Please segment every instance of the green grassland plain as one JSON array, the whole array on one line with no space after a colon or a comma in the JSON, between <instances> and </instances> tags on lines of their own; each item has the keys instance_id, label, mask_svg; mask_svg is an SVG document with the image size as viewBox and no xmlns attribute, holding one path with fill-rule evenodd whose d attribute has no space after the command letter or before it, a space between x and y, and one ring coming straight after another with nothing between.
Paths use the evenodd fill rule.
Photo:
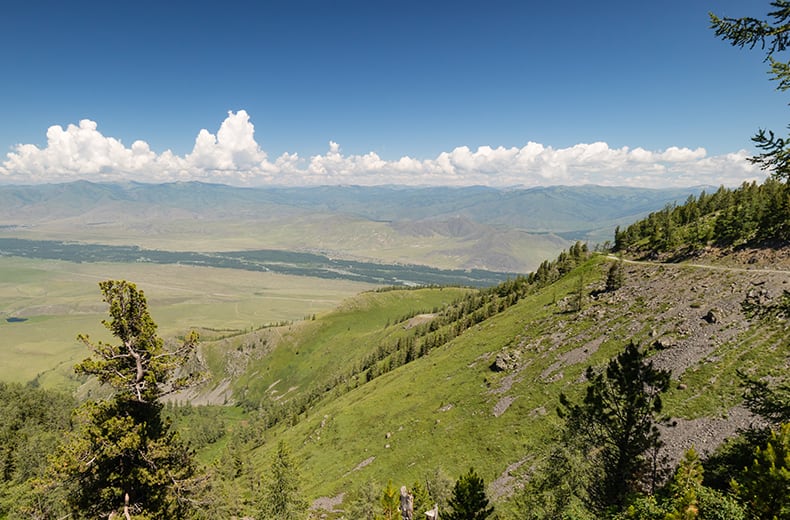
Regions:
<instances>
[{"instance_id":1,"label":"green grassland plain","mask_svg":"<svg viewBox=\"0 0 790 520\"><path fill-rule=\"evenodd\" d=\"M88 354L87 348L77 340L78 334L88 334L93 339L110 341L110 336L101 323L107 312L98 288L98 282L107 279L125 279L136 283L146 294L152 314L163 337L171 338L196 328L207 338L250 330L277 322L297 320L332 309L349 296L371 289L372 285L342 280L330 280L227 269L171 265L100 263L79 263L0 257L0 381L36 382L48 387L73 388L77 383L70 368Z\"/></svg>"}]
</instances>

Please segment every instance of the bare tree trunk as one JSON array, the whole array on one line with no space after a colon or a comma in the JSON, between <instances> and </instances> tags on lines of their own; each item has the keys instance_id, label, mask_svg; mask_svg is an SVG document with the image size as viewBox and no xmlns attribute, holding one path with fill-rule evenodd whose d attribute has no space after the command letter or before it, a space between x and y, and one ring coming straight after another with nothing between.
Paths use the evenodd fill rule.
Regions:
<instances>
[{"instance_id":1,"label":"bare tree trunk","mask_svg":"<svg viewBox=\"0 0 790 520\"><path fill-rule=\"evenodd\" d=\"M124 509L124 515L126 519L127 520L131 520L131 516L129 510L129 496L128 491L126 494L125 492Z\"/></svg>"},{"instance_id":2,"label":"bare tree trunk","mask_svg":"<svg viewBox=\"0 0 790 520\"><path fill-rule=\"evenodd\" d=\"M400 488L400 507L401 515L403 520L413 520L413 495L407 491L406 485Z\"/></svg>"}]
</instances>

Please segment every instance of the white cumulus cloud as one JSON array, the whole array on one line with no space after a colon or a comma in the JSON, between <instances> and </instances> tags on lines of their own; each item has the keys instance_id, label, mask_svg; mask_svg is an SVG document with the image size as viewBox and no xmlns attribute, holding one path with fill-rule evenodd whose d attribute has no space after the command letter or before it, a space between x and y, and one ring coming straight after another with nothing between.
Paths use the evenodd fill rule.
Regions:
<instances>
[{"instance_id":1,"label":"white cumulus cloud","mask_svg":"<svg viewBox=\"0 0 790 520\"><path fill-rule=\"evenodd\" d=\"M555 148L531 141L522 147L482 146L475 149L462 145L428 160L406 156L389 161L372 152L361 155L344 155L339 144L331 140L325 153L306 158L288 152L272 160L255 140L254 127L246 110L228 113L215 135L204 128L198 132L192 152L180 157L169 150L157 155L145 141L135 141L128 148L120 140L102 135L96 122L85 119L74 125L49 127L46 134L47 141L44 147L27 144L17 145L0 165L0 181L27 184L83 179L97 181L132 180L144 182L165 182L181 180L196 180L244 186L275 184L284 185L361 184L529 186L590 184L651 187L668 187L706 184L735 186L744 181L762 179L765 175L747 160L749 154L744 150L711 157L704 148L671 147L655 151L637 147L612 148L605 142L582 143L566 148Z\"/></svg>"}]
</instances>

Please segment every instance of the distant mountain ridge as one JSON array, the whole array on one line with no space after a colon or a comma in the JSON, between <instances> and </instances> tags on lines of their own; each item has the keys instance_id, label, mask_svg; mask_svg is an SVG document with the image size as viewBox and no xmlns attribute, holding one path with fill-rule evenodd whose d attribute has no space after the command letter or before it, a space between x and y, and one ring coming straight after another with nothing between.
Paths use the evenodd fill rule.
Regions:
<instances>
[{"instance_id":1,"label":"distant mountain ridge","mask_svg":"<svg viewBox=\"0 0 790 520\"><path fill-rule=\"evenodd\" d=\"M40 185L0 185L0 222L4 236L106 242L105 237L123 243L152 247L188 250L198 241L204 250L251 249L285 249L322 252L389 262L412 262L451 268L479 268L504 271L529 270L578 239L593 244L611 240L615 226L625 226L659 209L701 192L704 187L656 189L590 186L499 189L479 186L459 187L357 186L278 187L244 188L197 182L180 182L163 184L121 183L78 182Z\"/></svg>"},{"instance_id":2,"label":"distant mountain ridge","mask_svg":"<svg viewBox=\"0 0 790 520\"><path fill-rule=\"evenodd\" d=\"M160 204L202 213L221 207L230 214L241 215L263 204L361 216L373 220L395 221L460 216L482 223L504 223L537 231L557 231L558 224L551 218L560 216L565 231L579 228L580 221L594 223L629 217L655 210L657 204L677 202L710 187L655 189L585 185L577 187L560 186L519 189L499 189L479 186L465 187L345 186L245 188L191 181L161 184L125 183L95 183L87 181L76 181L71 183L17 186L0 186L0 217L8 218L21 208L46 204L50 210L59 203L66 204L76 211L83 211L89 206L97 207L107 202Z\"/></svg>"}]
</instances>

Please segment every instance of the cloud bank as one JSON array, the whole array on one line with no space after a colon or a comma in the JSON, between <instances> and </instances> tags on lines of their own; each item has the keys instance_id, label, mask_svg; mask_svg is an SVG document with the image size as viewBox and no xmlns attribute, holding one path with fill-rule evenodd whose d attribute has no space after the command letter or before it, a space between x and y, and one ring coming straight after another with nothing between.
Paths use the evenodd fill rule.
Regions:
<instances>
[{"instance_id":1,"label":"cloud bank","mask_svg":"<svg viewBox=\"0 0 790 520\"><path fill-rule=\"evenodd\" d=\"M42 148L29 144L18 144L0 165L0 182L23 184L66 182L81 179L100 182L129 180L154 183L194 180L244 186L279 185L330 185L345 184L368 185L394 184L407 185L440 185L531 186L593 184L614 186L667 187L702 185L738 185L745 180L761 180L765 175L747 160L746 150L710 157L704 148L695 149L672 147L659 151L625 147L611 149L606 142L587 143L559 149L532 142L520 148L481 146L475 150L461 146L430 159L418 159L405 156L395 160L384 160L375 151L362 155L343 155L339 144L331 141L325 154L304 158L295 153L286 153L272 160L254 139L254 127L246 111L228 112L216 135L204 129L199 131L192 151L184 156L177 156L169 150L157 155L145 141L136 141L128 147L118 140L101 134L96 122L85 119L66 128L56 125L47 130L47 145Z\"/></svg>"}]
</instances>

